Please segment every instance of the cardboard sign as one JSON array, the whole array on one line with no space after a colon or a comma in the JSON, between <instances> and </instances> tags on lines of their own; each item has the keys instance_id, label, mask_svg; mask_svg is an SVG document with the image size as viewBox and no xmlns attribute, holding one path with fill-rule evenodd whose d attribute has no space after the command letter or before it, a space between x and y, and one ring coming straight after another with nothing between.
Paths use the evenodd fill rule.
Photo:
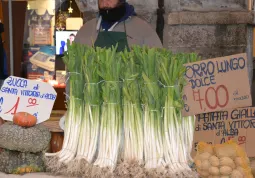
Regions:
<instances>
[{"instance_id":1,"label":"cardboard sign","mask_svg":"<svg viewBox=\"0 0 255 178\"><path fill-rule=\"evenodd\" d=\"M251 106L252 104L248 74L247 57L245 53L235 55L217 58L213 59L205 60L199 62L191 63L185 65L187 70L185 76L187 84L184 88L184 97L183 95L184 104L183 115L188 116L203 113L219 111L232 108L245 107Z\"/></svg>"},{"instance_id":2,"label":"cardboard sign","mask_svg":"<svg viewBox=\"0 0 255 178\"><path fill-rule=\"evenodd\" d=\"M207 113L201 114L196 116L195 130L193 143L192 156L195 156L196 152L196 148L197 144L201 141L206 142L210 144L222 144L232 139L236 141L240 146L244 148L249 158L250 157L255 157L254 141L255 129L255 107L250 107L246 108L230 109L229 110L217 112Z\"/></svg>"},{"instance_id":3,"label":"cardboard sign","mask_svg":"<svg viewBox=\"0 0 255 178\"><path fill-rule=\"evenodd\" d=\"M0 116L5 120L12 121L14 114L20 112L26 112L33 115L37 117L37 124L49 119L57 94L54 89L50 84L42 82L20 78L18 77L11 76L5 80L0 92Z\"/></svg>"}]
</instances>

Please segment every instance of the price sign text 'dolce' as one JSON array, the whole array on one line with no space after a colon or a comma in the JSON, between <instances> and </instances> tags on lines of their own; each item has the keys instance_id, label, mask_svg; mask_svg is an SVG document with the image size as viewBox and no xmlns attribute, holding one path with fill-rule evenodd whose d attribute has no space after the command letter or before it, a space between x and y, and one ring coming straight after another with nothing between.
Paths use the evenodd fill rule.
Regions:
<instances>
[{"instance_id":1,"label":"price sign text 'dolce'","mask_svg":"<svg viewBox=\"0 0 255 178\"><path fill-rule=\"evenodd\" d=\"M241 107L251 106L252 102L251 99L249 81L248 77L247 58L246 53L240 54L218 58L200 61L201 62L190 63L186 65L186 72L185 76L187 83L184 89L184 94L183 99L185 103L183 111L183 115L186 116L209 112L220 111L225 109Z\"/></svg>"}]
</instances>

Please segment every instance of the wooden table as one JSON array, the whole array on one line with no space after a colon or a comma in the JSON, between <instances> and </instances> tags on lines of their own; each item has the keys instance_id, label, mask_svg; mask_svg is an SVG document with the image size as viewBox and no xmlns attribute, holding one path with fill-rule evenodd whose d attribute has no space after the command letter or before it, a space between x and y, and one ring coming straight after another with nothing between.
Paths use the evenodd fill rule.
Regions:
<instances>
[{"instance_id":1,"label":"wooden table","mask_svg":"<svg viewBox=\"0 0 255 178\"><path fill-rule=\"evenodd\" d=\"M49 129L51 133L51 139L49 152L54 153L60 151L62 148L64 137L64 131L60 128L59 123L60 118L64 115L66 111L64 110L53 110L51 114L51 115L50 119L42 123L42 125L43 125Z\"/></svg>"}]
</instances>

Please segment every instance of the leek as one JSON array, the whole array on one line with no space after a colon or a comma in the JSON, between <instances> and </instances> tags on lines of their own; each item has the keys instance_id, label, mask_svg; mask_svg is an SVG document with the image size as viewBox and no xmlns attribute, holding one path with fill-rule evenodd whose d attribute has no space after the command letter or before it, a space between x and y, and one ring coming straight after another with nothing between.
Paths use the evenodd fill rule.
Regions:
<instances>
[{"instance_id":1,"label":"leek","mask_svg":"<svg viewBox=\"0 0 255 178\"><path fill-rule=\"evenodd\" d=\"M139 61L141 69L141 83L140 81L141 89L141 98L144 108L143 107L144 123L144 139L144 145L145 163L145 167L149 169L150 168L156 168L164 166L165 164L163 156L163 139L162 126L161 111L160 113L161 105L161 95L158 84L158 75L156 59L158 58L158 53L156 49L149 49L145 47L142 48L138 47L134 47L133 49L135 56Z\"/></svg>"},{"instance_id":2,"label":"leek","mask_svg":"<svg viewBox=\"0 0 255 178\"><path fill-rule=\"evenodd\" d=\"M164 121L164 147L164 155L166 163L170 168L173 174L181 173L187 176L189 175L191 170L188 165L189 157L191 149L190 144L190 140L192 140L188 134L190 134L194 131L192 127L194 120L190 120L182 117L182 114L181 114L183 106L182 96L183 86L185 85L185 81L184 77L185 69L184 65L190 57L188 55L180 54L174 55L170 52L166 50L162 50L158 62L160 78L160 82L163 88L164 98L163 96L164 105L163 109Z\"/></svg>"},{"instance_id":3,"label":"leek","mask_svg":"<svg viewBox=\"0 0 255 178\"><path fill-rule=\"evenodd\" d=\"M85 103L84 106L83 121L81 125L81 135L79 143L78 152L77 154L78 158L84 158L88 163L92 163L96 153L98 137L99 137L100 114L100 95L99 86L100 78L98 74L98 63L96 57L96 51L92 48L87 50L83 58L83 74L85 83L84 88L84 99Z\"/></svg>"},{"instance_id":4,"label":"leek","mask_svg":"<svg viewBox=\"0 0 255 178\"><path fill-rule=\"evenodd\" d=\"M139 68L138 64L134 57L133 53L131 52L124 51L121 55L123 63L122 67L123 89L122 87L123 95L123 111L124 133L125 137L124 138L124 161L135 161L139 163L143 163L143 152L144 148L143 143L143 130L142 111L140 103L140 92L139 94L140 89L138 84Z\"/></svg>"},{"instance_id":5,"label":"leek","mask_svg":"<svg viewBox=\"0 0 255 178\"><path fill-rule=\"evenodd\" d=\"M80 56L83 56L86 50L85 46L80 45L73 43L71 46L68 40L68 50L65 54L64 60L68 69L69 73L69 79L70 91L68 105L68 111L67 117L65 121L65 126L64 139L63 146L61 150L55 154L46 154L46 156L56 156L59 158L59 162L63 162L66 164L73 160L77 153L78 144L80 136L80 127L82 120L83 104L83 100L82 96L83 92L83 84L82 67L81 63Z\"/></svg>"},{"instance_id":6,"label":"leek","mask_svg":"<svg viewBox=\"0 0 255 178\"><path fill-rule=\"evenodd\" d=\"M98 154L96 160L94 164L100 167L109 167L112 169L114 169L116 165L118 157L121 139L122 129L122 121L121 98L121 85L120 81L121 63L121 58L116 52L117 47L110 49L102 49L96 48L99 65L98 73L104 81L101 86L103 103L102 107L101 124L100 128L99 149Z\"/></svg>"}]
</instances>

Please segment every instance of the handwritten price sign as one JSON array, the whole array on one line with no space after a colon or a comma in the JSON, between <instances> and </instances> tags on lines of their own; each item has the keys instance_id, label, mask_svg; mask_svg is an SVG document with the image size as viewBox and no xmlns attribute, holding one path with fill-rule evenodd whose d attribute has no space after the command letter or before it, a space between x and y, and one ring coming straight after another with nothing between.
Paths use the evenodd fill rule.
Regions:
<instances>
[{"instance_id":1,"label":"handwritten price sign","mask_svg":"<svg viewBox=\"0 0 255 178\"><path fill-rule=\"evenodd\" d=\"M17 77L11 76L6 79L0 91L0 116L5 120L12 121L13 115L18 112L26 112L31 114L37 117L37 124L45 121L49 119L57 95L53 87L47 83L31 80L24 79Z\"/></svg>"},{"instance_id":2,"label":"handwritten price sign","mask_svg":"<svg viewBox=\"0 0 255 178\"><path fill-rule=\"evenodd\" d=\"M255 144L254 140L255 130L255 107L249 107L247 108L227 109L227 110L215 112L207 113L200 114L196 116L195 130L194 134L192 155L195 156L196 152L196 147L198 142L202 141L213 144L223 144L229 140L233 140L244 149L249 157L255 157L255 148L254 150Z\"/></svg>"},{"instance_id":3,"label":"handwritten price sign","mask_svg":"<svg viewBox=\"0 0 255 178\"><path fill-rule=\"evenodd\" d=\"M186 65L186 71L185 76L187 83L184 89L184 94L183 99L185 103L183 111L184 116L194 115L202 113L218 111L231 108L244 107L251 106L252 102L250 92L250 88L248 76L247 57L245 53L235 55L212 59L200 61L201 62L190 63Z\"/></svg>"}]
</instances>

